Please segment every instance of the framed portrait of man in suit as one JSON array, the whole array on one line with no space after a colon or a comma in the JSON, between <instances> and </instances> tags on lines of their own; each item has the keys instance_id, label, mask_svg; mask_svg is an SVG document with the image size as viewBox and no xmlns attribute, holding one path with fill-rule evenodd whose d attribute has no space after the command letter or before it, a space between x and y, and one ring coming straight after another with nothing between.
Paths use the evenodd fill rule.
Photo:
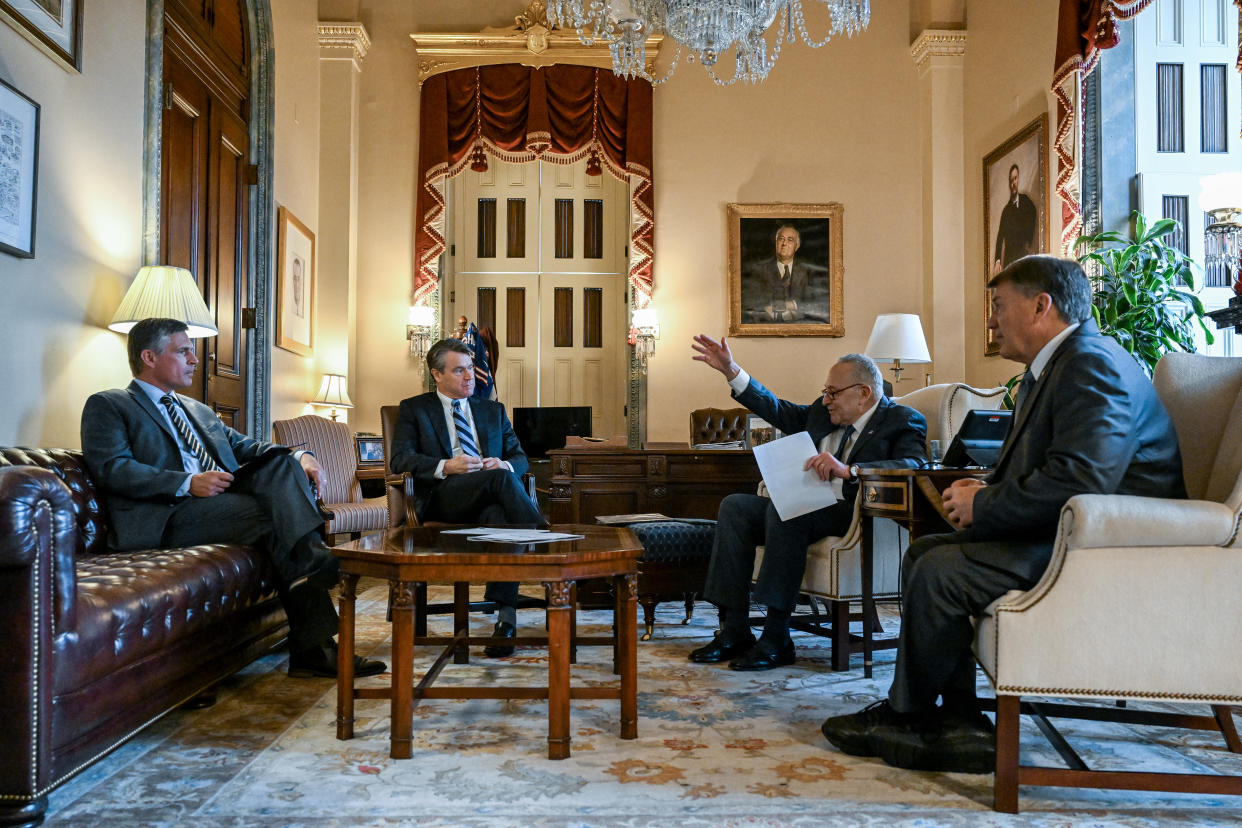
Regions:
<instances>
[{"instance_id":1,"label":"framed portrait of man in suit","mask_svg":"<svg viewBox=\"0 0 1242 828\"><path fill-rule=\"evenodd\" d=\"M314 299L315 293L315 235L286 208L282 206L278 212L278 232L276 312L276 346L304 356L313 356Z\"/></svg>"},{"instance_id":2,"label":"framed portrait of man in suit","mask_svg":"<svg viewBox=\"0 0 1242 828\"><path fill-rule=\"evenodd\" d=\"M1048 252L1048 119L1045 113L1029 123L985 157L983 163L985 272L984 284L1012 262L1026 255ZM985 299L986 355L998 354L998 346L986 324L991 314L991 302Z\"/></svg>"},{"instance_id":3,"label":"framed portrait of man in suit","mask_svg":"<svg viewBox=\"0 0 1242 828\"><path fill-rule=\"evenodd\" d=\"M728 231L729 335L734 336L844 336L842 240L843 205L835 202L820 204L728 204Z\"/></svg>"}]
</instances>

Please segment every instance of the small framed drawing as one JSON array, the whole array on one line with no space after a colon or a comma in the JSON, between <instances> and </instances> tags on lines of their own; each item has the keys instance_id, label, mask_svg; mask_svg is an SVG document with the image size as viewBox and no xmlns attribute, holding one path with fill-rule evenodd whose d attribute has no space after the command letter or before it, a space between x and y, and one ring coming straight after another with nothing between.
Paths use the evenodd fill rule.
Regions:
<instances>
[{"instance_id":1,"label":"small framed drawing","mask_svg":"<svg viewBox=\"0 0 1242 828\"><path fill-rule=\"evenodd\" d=\"M40 106L0 79L0 251L22 258L34 258Z\"/></svg>"},{"instance_id":2,"label":"small framed drawing","mask_svg":"<svg viewBox=\"0 0 1242 828\"><path fill-rule=\"evenodd\" d=\"M986 156L983 161L984 205L985 284L1005 267L1023 256L1048 251L1048 201L1047 149L1048 135L1047 115L1043 114L1028 124ZM990 297L985 297L986 356L1000 353L992 331L986 327L991 315Z\"/></svg>"},{"instance_id":3,"label":"small framed drawing","mask_svg":"<svg viewBox=\"0 0 1242 828\"><path fill-rule=\"evenodd\" d=\"M382 437L373 435L360 435L355 436L358 464L362 466L381 466L385 462Z\"/></svg>"},{"instance_id":4,"label":"small framed drawing","mask_svg":"<svg viewBox=\"0 0 1242 828\"><path fill-rule=\"evenodd\" d=\"M843 206L836 202L824 204L728 204L728 260L729 334L736 336L844 336L843 293Z\"/></svg>"},{"instance_id":5,"label":"small framed drawing","mask_svg":"<svg viewBox=\"0 0 1242 828\"><path fill-rule=\"evenodd\" d=\"M282 206L278 212L278 222L276 346L307 357L313 356L313 342L315 282L315 235L286 208Z\"/></svg>"},{"instance_id":6,"label":"small framed drawing","mask_svg":"<svg viewBox=\"0 0 1242 828\"><path fill-rule=\"evenodd\" d=\"M84 0L0 0L0 17L33 44L67 69L81 72L82 7Z\"/></svg>"},{"instance_id":7,"label":"small framed drawing","mask_svg":"<svg viewBox=\"0 0 1242 828\"><path fill-rule=\"evenodd\" d=\"M776 438L776 430L765 420L756 415L747 415L746 426L746 446L752 449L757 446L770 442Z\"/></svg>"}]
</instances>

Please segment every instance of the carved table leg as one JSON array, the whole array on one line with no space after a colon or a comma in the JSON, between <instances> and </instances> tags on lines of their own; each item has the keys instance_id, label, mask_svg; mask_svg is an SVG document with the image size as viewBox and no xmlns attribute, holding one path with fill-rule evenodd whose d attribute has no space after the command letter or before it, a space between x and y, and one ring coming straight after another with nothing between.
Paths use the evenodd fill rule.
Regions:
<instances>
[{"instance_id":1,"label":"carved table leg","mask_svg":"<svg viewBox=\"0 0 1242 828\"><path fill-rule=\"evenodd\" d=\"M354 737L354 699L353 676L355 637L355 609L356 587L359 578L357 574L342 573L339 606L337 659L337 738L345 741Z\"/></svg>"},{"instance_id":2,"label":"carved table leg","mask_svg":"<svg viewBox=\"0 0 1242 828\"><path fill-rule=\"evenodd\" d=\"M560 582L544 582L548 590L549 602L547 613L549 641L548 694L548 759L563 759L570 757L569 703L570 687L570 620L571 608L569 583Z\"/></svg>"},{"instance_id":3,"label":"carved table leg","mask_svg":"<svg viewBox=\"0 0 1242 828\"><path fill-rule=\"evenodd\" d=\"M636 620L637 576L633 574L616 576L616 590L618 594L619 618L614 619L618 641L618 658L620 670L620 709L621 727L620 736L623 740L637 738L636 671L636 655L637 651Z\"/></svg>"},{"instance_id":4,"label":"carved table leg","mask_svg":"<svg viewBox=\"0 0 1242 828\"><path fill-rule=\"evenodd\" d=\"M411 758L412 754L412 706L413 684L412 676L413 636L414 582L398 581L394 591L392 649L393 666L392 675L390 756L395 759Z\"/></svg>"}]
</instances>

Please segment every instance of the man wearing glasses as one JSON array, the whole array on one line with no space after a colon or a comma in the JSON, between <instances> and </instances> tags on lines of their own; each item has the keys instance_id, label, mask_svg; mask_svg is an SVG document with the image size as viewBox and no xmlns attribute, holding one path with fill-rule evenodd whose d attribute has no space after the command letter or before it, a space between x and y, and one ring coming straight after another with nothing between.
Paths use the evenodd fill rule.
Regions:
<instances>
[{"instance_id":1,"label":"man wearing glasses","mask_svg":"<svg viewBox=\"0 0 1242 828\"><path fill-rule=\"evenodd\" d=\"M844 534L852 520L859 468L917 468L925 458L926 421L918 411L896 404L884 396L882 378L873 360L862 354L845 354L829 370L821 398L805 406L779 399L734 362L727 341L700 335L694 337L695 360L706 363L727 378L733 398L786 434L807 431L821 452L804 465L832 486L837 501L830 506L783 522L766 496L733 493L721 503L704 596L718 607L722 626L712 642L689 653L690 660L700 664L728 661L730 670L766 670L794 663L796 656L789 630L789 617L795 605L810 544L827 536ZM765 545L765 553L754 588L754 599L767 607L767 617L762 634L756 641L749 628L750 584L756 546Z\"/></svg>"}]
</instances>

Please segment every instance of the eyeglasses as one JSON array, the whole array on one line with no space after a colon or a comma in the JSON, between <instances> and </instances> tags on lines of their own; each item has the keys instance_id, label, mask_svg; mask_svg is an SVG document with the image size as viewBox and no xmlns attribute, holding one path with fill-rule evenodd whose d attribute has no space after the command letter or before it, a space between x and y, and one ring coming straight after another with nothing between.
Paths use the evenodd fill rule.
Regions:
<instances>
[{"instance_id":1,"label":"eyeglasses","mask_svg":"<svg viewBox=\"0 0 1242 828\"><path fill-rule=\"evenodd\" d=\"M839 389L825 388L821 391L824 398L831 402L838 396L844 392L850 389L863 386L863 383L856 383Z\"/></svg>"}]
</instances>

